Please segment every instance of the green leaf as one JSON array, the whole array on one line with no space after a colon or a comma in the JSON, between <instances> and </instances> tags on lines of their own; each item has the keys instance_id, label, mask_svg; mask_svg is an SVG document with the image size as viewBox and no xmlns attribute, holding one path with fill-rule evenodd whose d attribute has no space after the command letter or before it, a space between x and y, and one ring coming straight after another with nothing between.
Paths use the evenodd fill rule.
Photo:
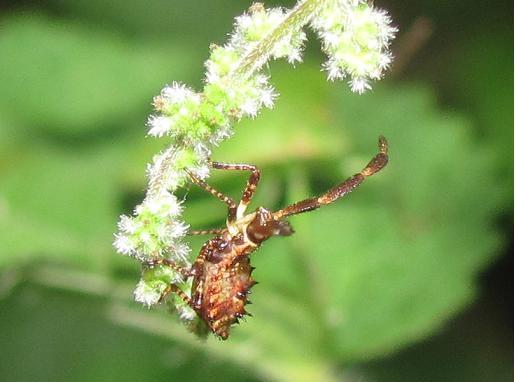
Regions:
<instances>
[{"instance_id":1,"label":"green leaf","mask_svg":"<svg viewBox=\"0 0 515 382\"><path fill-rule=\"evenodd\" d=\"M0 266L32 260L36 257L65 259L69 261L98 266L107 262L116 218L115 203L115 191L112 185L113 172L105 155L92 155L88 152L72 153L50 147L37 146L25 151L19 151L17 145L2 153L0 161L6 163L16 155L17 160L1 171L0 198L1 202L0 217L0 240L2 244L2 251L0 257Z\"/></svg>"},{"instance_id":2,"label":"green leaf","mask_svg":"<svg viewBox=\"0 0 515 382\"><path fill-rule=\"evenodd\" d=\"M0 38L0 51L6 59L0 61L0 111L21 125L69 135L93 131L98 132L114 126L119 129L134 120L140 120L142 125L141 112L148 112L152 97L172 78L181 79L191 73L188 61L187 49L170 46L129 42L116 36L77 24L31 16L18 16L3 20Z\"/></svg>"},{"instance_id":3,"label":"green leaf","mask_svg":"<svg viewBox=\"0 0 515 382\"><path fill-rule=\"evenodd\" d=\"M160 40L168 42L172 39L188 40L197 46L199 50L205 49L210 43L220 43L224 41L228 30L233 21L233 17L242 12L242 4L223 0L197 1L184 2L180 4L161 0L148 0L144 2L136 0L112 0L108 2L100 0L49 0L61 13L68 14L71 19L79 15L94 27L109 28L133 36L142 37L148 40ZM201 71L202 64L199 60L196 64Z\"/></svg>"},{"instance_id":4,"label":"green leaf","mask_svg":"<svg viewBox=\"0 0 515 382\"><path fill-rule=\"evenodd\" d=\"M3 354L0 371L3 380L26 382L37 380L54 381L71 381L78 382L122 380L126 382L169 380L181 379L186 381L207 382L213 381L214 376L228 382L252 382L259 381L244 368L235 366L230 362L207 356L199 349L187 347L180 343L126 329L107 320L101 312L115 310L111 306L105 303L105 299L71 293L64 293L35 286L29 285L23 288L18 288L13 295L6 299L0 300L0 325L10 329L1 331L0 340L5 348L10 350ZM81 351L71 351L79 342ZM63 367L63 365L73 365L73 367ZM34 367L25 367L29 363Z\"/></svg>"},{"instance_id":5,"label":"green leaf","mask_svg":"<svg viewBox=\"0 0 515 382\"><path fill-rule=\"evenodd\" d=\"M276 67L280 74L282 81L277 84L277 91L281 94L273 110L264 110L256 120L245 119L236 125L234 137L222 143L219 149L215 150L213 155L218 159L243 160L250 163L256 162L263 166L267 164L287 163L293 160L307 160L332 158L340 154L345 147L344 132L335 122L329 102L330 95L327 91L326 81L323 74L315 71L307 71L293 70L286 64L277 63ZM299 76L303 78L301 86L297 83Z\"/></svg>"},{"instance_id":6,"label":"green leaf","mask_svg":"<svg viewBox=\"0 0 515 382\"><path fill-rule=\"evenodd\" d=\"M448 80L452 89L452 95L471 110L473 116L478 122L478 127L484 140L488 142L486 149L492 151L499 164L495 170L497 175L506 185L505 197L508 203L513 201L513 112L514 98L513 93L512 36L512 29L496 29L496 35L482 31L471 37L455 51L449 61Z\"/></svg>"}]
</instances>

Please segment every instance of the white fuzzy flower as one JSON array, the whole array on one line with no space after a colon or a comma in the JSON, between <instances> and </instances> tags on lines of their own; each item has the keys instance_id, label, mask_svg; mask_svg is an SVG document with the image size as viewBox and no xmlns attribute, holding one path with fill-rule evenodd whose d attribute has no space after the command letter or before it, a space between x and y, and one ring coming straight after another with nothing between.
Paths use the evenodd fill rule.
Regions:
<instances>
[{"instance_id":1,"label":"white fuzzy flower","mask_svg":"<svg viewBox=\"0 0 515 382\"><path fill-rule=\"evenodd\" d=\"M250 28L253 24L253 20L251 16L247 14L242 15L235 18L235 27L240 29L241 30L246 30Z\"/></svg>"},{"instance_id":2,"label":"white fuzzy flower","mask_svg":"<svg viewBox=\"0 0 515 382\"><path fill-rule=\"evenodd\" d=\"M281 8L276 8L266 9L262 6L258 7L254 6L250 14L245 14L235 19L235 30L231 37L230 44L237 50L245 53L251 50L263 39L283 22L287 15L286 11ZM301 61L301 54L303 43L306 39L305 33L299 28L292 31L275 43L268 55L274 59L286 57L289 63L293 63Z\"/></svg>"},{"instance_id":3,"label":"white fuzzy flower","mask_svg":"<svg viewBox=\"0 0 515 382\"><path fill-rule=\"evenodd\" d=\"M173 110L172 114L177 113L183 115L189 114L190 110L185 105L188 103L195 105L199 105L201 101L200 95L185 85L174 81L171 86L169 85L165 86L161 91L161 95L160 99L162 104L164 105L160 105L160 109L165 111L172 106L177 106Z\"/></svg>"},{"instance_id":4,"label":"white fuzzy flower","mask_svg":"<svg viewBox=\"0 0 515 382\"><path fill-rule=\"evenodd\" d=\"M275 8L266 10L263 6L259 9L255 8L251 14L245 14L236 18L235 21L235 29L230 41L230 45L234 46L235 48L243 51L247 51L253 48L257 42L261 40L283 21L285 15L281 8Z\"/></svg>"},{"instance_id":5,"label":"white fuzzy flower","mask_svg":"<svg viewBox=\"0 0 515 382\"><path fill-rule=\"evenodd\" d=\"M278 95L273 87L266 87L260 90L260 100L259 98L260 103L264 106L268 108L272 108L274 104L275 100L278 96Z\"/></svg>"},{"instance_id":6,"label":"white fuzzy flower","mask_svg":"<svg viewBox=\"0 0 515 382\"><path fill-rule=\"evenodd\" d=\"M200 102L200 95L199 95L185 85L174 81L171 86L165 86L161 92L161 96L167 103L172 104L179 104L183 103L187 101Z\"/></svg>"},{"instance_id":7,"label":"white fuzzy flower","mask_svg":"<svg viewBox=\"0 0 515 382\"><path fill-rule=\"evenodd\" d=\"M296 48L289 50L287 54L286 53L287 60L290 64L294 64L297 62L301 62L302 60L302 52L300 48Z\"/></svg>"},{"instance_id":8,"label":"white fuzzy flower","mask_svg":"<svg viewBox=\"0 0 515 382\"><path fill-rule=\"evenodd\" d=\"M145 230L140 233L139 238L143 244L148 245L153 243L154 239L151 234L151 233Z\"/></svg>"},{"instance_id":9,"label":"white fuzzy flower","mask_svg":"<svg viewBox=\"0 0 515 382\"><path fill-rule=\"evenodd\" d=\"M172 249L173 255L179 259L185 264L189 264L189 255L191 251L191 249L188 245L184 243L178 242L173 245Z\"/></svg>"},{"instance_id":10,"label":"white fuzzy flower","mask_svg":"<svg viewBox=\"0 0 515 382\"><path fill-rule=\"evenodd\" d=\"M153 163L147 166L147 174L150 186L149 189L153 191L154 189L174 191L185 178L186 174L181 171L174 170L173 165L176 162L180 155L180 151L172 146L172 147L159 154L155 155L153 159Z\"/></svg>"},{"instance_id":11,"label":"white fuzzy flower","mask_svg":"<svg viewBox=\"0 0 515 382\"><path fill-rule=\"evenodd\" d=\"M324 63L322 67L327 72L328 80L332 81L340 79L344 77L344 73L335 61L331 59L330 59L325 63Z\"/></svg>"},{"instance_id":12,"label":"white fuzzy flower","mask_svg":"<svg viewBox=\"0 0 515 382\"><path fill-rule=\"evenodd\" d=\"M182 202L178 200L176 196L167 192L162 198L161 203L162 205L161 210L164 216L171 217L176 217L180 215L182 211Z\"/></svg>"},{"instance_id":13,"label":"white fuzzy flower","mask_svg":"<svg viewBox=\"0 0 515 382\"><path fill-rule=\"evenodd\" d=\"M176 221L171 223L168 227L168 235L172 238L179 238L184 237L187 231L188 231L189 225L181 221Z\"/></svg>"},{"instance_id":14,"label":"white fuzzy flower","mask_svg":"<svg viewBox=\"0 0 515 382\"><path fill-rule=\"evenodd\" d=\"M361 94L365 91L371 89L371 87L369 83L366 78L361 78L357 77L359 78L353 78L350 82L351 90L360 94Z\"/></svg>"},{"instance_id":15,"label":"white fuzzy flower","mask_svg":"<svg viewBox=\"0 0 515 382\"><path fill-rule=\"evenodd\" d=\"M115 239L113 243L114 246L117 251L121 254L130 256L134 254L136 248L133 242L128 236L120 234L115 234Z\"/></svg>"},{"instance_id":16,"label":"white fuzzy flower","mask_svg":"<svg viewBox=\"0 0 515 382\"><path fill-rule=\"evenodd\" d=\"M305 33L301 30L291 33L276 43L272 51L272 57L276 59L286 57L287 61L291 64L302 61L302 57L301 55L303 47L304 42L307 38Z\"/></svg>"},{"instance_id":17,"label":"white fuzzy flower","mask_svg":"<svg viewBox=\"0 0 515 382\"><path fill-rule=\"evenodd\" d=\"M211 151L208 147L205 142L200 141L196 141L198 142L193 143L193 148L195 153L200 159L204 159L204 160L210 157L211 153Z\"/></svg>"},{"instance_id":18,"label":"white fuzzy flower","mask_svg":"<svg viewBox=\"0 0 515 382\"><path fill-rule=\"evenodd\" d=\"M169 133L173 126L173 119L169 117L163 116L159 116L151 115L148 120L147 124L149 128L148 135L156 137L161 137Z\"/></svg>"},{"instance_id":19,"label":"white fuzzy flower","mask_svg":"<svg viewBox=\"0 0 515 382\"><path fill-rule=\"evenodd\" d=\"M181 319L185 321L190 321L194 320L197 316L196 312L190 307L186 305L182 305L184 306L177 307L178 312Z\"/></svg>"},{"instance_id":20,"label":"white fuzzy flower","mask_svg":"<svg viewBox=\"0 0 515 382\"><path fill-rule=\"evenodd\" d=\"M203 165L196 166L192 168L191 167L191 172L198 178L204 180L208 177L210 173L210 169L207 164L201 164Z\"/></svg>"},{"instance_id":21,"label":"white fuzzy flower","mask_svg":"<svg viewBox=\"0 0 515 382\"><path fill-rule=\"evenodd\" d=\"M134 296L136 301L143 304L150 308L153 305L157 304L161 297L162 291L151 288L144 280L140 280L136 287L134 291Z\"/></svg>"},{"instance_id":22,"label":"white fuzzy flower","mask_svg":"<svg viewBox=\"0 0 515 382\"><path fill-rule=\"evenodd\" d=\"M350 77L349 83L352 90L361 93L370 88L370 79L379 80L391 61L391 55L388 49L391 40L394 36L397 29L391 25L391 20L386 12L374 8L364 1L356 0L340 0L338 1L329 1L311 24L322 40L323 48L328 55L328 60L324 67L327 71L329 80L339 79L345 77Z\"/></svg>"},{"instance_id":23,"label":"white fuzzy flower","mask_svg":"<svg viewBox=\"0 0 515 382\"><path fill-rule=\"evenodd\" d=\"M141 224L140 224L130 217L125 215L121 215L119 220L118 227L120 231L129 234L133 234L137 231L136 230L140 228Z\"/></svg>"},{"instance_id":24,"label":"white fuzzy flower","mask_svg":"<svg viewBox=\"0 0 515 382\"><path fill-rule=\"evenodd\" d=\"M232 127L228 124L226 125L220 126L212 135L209 139L210 144L217 146L222 141L227 139L232 136L233 132L233 131Z\"/></svg>"},{"instance_id":25,"label":"white fuzzy flower","mask_svg":"<svg viewBox=\"0 0 515 382\"><path fill-rule=\"evenodd\" d=\"M247 98L240 106L241 111L246 115L252 118L256 117L258 113L259 107L258 101L255 99L251 98Z\"/></svg>"},{"instance_id":26,"label":"white fuzzy flower","mask_svg":"<svg viewBox=\"0 0 515 382\"><path fill-rule=\"evenodd\" d=\"M237 69L241 58L241 57L231 44L223 47L215 47L211 54L210 59L206 61L205 66L207 70L206 77L206 83L218 83L225 77Z\"/></svg>"},{"instance_id":27,"label":"white fuzzy flower","mask_svg":"<svg viewBox=\"0 0 515 382\"><path fill-rule=\"evenodd\" d=\"M144 211L146 207L145 207L144 203L140 203L142 204L137 205L134 210L134 215L139 216L137 215L141 215Z\"/></svg>"},{"instance_id":28,"label":"white fuzzy flower","mask_svg":"<svg viewBox=\"0 0 515 382\"><path fill-rule=\"evenodd\" d=\"M162 205L161 198L156 197L154 198L146 198L143 204L143 209L140 210L140 213L146 210L148 210L149 213L153 215L158 215L158 214L162 215L161 213L161 209Z\"/></svg>"},{"instance_id":29,"label":"white fuzzy flower","mask_svg":"<svg viewBox=\"0 0 515 382\"><path fill-rule=\"evenodd\" d=\"M143 202L140 208L138 205L137 212L139 214L146 210L150 212L151 214L161 218L169 218L177 216L182 212L181 202L178 201L176 196L168 192L163 192L157 196L145 199L144 204Z\"/></svg>"}]
</instances>

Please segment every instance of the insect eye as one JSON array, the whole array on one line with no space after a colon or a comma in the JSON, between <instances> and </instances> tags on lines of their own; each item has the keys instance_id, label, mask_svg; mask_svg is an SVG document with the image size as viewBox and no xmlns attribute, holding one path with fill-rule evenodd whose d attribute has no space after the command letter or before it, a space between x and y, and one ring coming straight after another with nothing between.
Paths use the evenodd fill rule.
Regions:
<instances>
[{"instance_id":1,"label":"insect eye","mask_svg":"<svg viewBox=\"0 0 515 382\"><path fill-rule=\"evenodd\" d=\"M254 239L259 240L257 241L262 241L265 237L262 233L256 232L254 232Z\"/></svg>"},{"instance_id":2,"label":"insect eye","mask_svg":"<svg viewBox=\"0 0 515 382\"><path fill-rule=\"evenodd\" d=\"M272 233L267 231L269 231L266 226L259 224L259 222L253 221L247 228L247 235L250 240L255 244L259 244L265 240L272 235Z\"/></svg>"}]
</instances>

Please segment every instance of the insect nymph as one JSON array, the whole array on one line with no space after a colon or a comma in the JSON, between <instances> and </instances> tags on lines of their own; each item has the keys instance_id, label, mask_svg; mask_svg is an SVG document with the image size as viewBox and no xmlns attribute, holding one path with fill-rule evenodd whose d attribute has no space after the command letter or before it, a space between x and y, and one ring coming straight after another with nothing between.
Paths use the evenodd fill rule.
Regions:
<instances>
[{"instance_id":1,"label":"insect nymph","mask_svg":"<svg viewBox=\"0 0 515 382\"><path fill-rule=\"evenodd\" d=\"M250 203L260 179L260 172L255 166L246 164L227 164L211 161L211 168L225 170L243 170L251 172L241 199L239 203L212 188L189 172L191 181L228 205L228 214L226 227L218 229L188 232L193 235L213 234L215 236L204 244L190 269L180 269L173 262L163 259L147 263L148 266L162 265L171 267L181 272L185 278L193 277L191 297L187 295L172 283L162 294L161 301L170 293L176 293L193 309L212 332L222 339L228 338L231 326L246 314L245 306L248 302L247 295L251 287L256 283L251 276L253 268L250 264L249 255L259 248L262 243L273 236L289 236L294 232L285 217L313 210L333 202L349 193L363 182L368 177L381 170L388 162L388 143L382 135L379 139L379 151L363 170L318 197L309 198L273 212L261 207L249 214L245 214L247 207Z\"/></svg>"}]
</instances>

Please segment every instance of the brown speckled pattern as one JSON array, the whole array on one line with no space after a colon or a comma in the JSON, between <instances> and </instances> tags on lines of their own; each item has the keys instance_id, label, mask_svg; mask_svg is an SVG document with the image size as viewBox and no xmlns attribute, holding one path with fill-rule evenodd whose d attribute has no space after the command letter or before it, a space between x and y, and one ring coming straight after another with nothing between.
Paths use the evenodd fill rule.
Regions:
<instances>
[{"instance_id":1,"label":"brown speckled pattern","mask_svg":"<svg viewBox=\"0 0 515 382\"><path fill-rule=\"evenodd\" d=\"M192 300L194 308L214 333L225 340L229 335L231 325L235 323L247 313L244 308L247 303L247 296L249 289L256 283L250 278L253 269L250 265L249 254L254 251L256 247L225 234L209 240L202 248L199 256L192 268L194 276L192 291Z\"/></svg>"}]
</instances>

